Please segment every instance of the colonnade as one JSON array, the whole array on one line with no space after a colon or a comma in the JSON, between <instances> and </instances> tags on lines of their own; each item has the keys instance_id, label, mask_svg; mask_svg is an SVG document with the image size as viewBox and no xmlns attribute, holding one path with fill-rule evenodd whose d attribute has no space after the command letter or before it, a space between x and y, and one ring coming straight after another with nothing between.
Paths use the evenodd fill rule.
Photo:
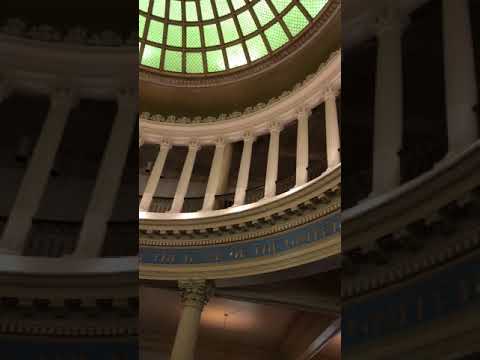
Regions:
<instances>
[{"instance_id":1,"label":"colonnade","mask_svg":"<svg viewBox=\"0 0 480 360\"><path fill-rule=\"evenodd\" d=\"M374 119L374 138L372 192L373 196L382 194L400 185L400 159L399 154L402 144L403 114L403 89L402 38L403 32L408 24L408 17L397 8L398 2L390 2L384 12L378 19L376 36L378 41ZM478 138L478 124L474 109L478 99L478 91L476 82L472 31L469 11L468 0L442 0L442 14L443 31L445 92L448 136L448 151L447 158L464 150Z\"/></svg>"},{"instance_id":2,"label":"colonnade","mask_svg":"<svg viewBox=\"0 0 480 360\"><path fill-rule=\"evenodd\" d=\"M339 90L329 87L323 95L325 103L325 114L327 158L328 167L332 168L340 164L340 139L336 97ZM224 168L230 161L226 161L226 151L230 145L225 137L220 137L215 142L215 150L211 166L201 211L214 211L215 197L219 192L221 178L226 172ZM299 110L296 115L297 127L296 176L295 186L303 186L308 180L309 152L309 128L308 124L311 113L311 109L307 107ZM274 197L277 193L276 185L277 181L280 146L280 135L284 124L273 120L268 125L269 141L264 192L264 200ZM253 131L247 130L243 135L243 147L236 185L233 206L239 206L244 204L248 185L254 143L257 136ZM160 149L155 161L140 202L140 211L149 211L155 193L156 193L168 154L172 147L171 142L164 138L160 144ZM190 181L197 153L202 144L197 141L191 141L188 145L188 151L176 189L170 213L177 213L181 212ZM141 147L145 142L140 134L139 146Z\"/></svg>"},{"instance_id":3,"label":"colonnade","mask_svg":"<svg viewBox=\"0 0 480 360\"><path fill-rule=\"evenodd\" d=\"M67 88L58 88L50 93L50 103L48 113L19 188L0 241L0 253L4 253L21 255L26 245L28 235L31 228L33 218L38 209L42 198L45 192L54 163L71 111L77 104L79 97L75 90ZM137 122L137 99L133 90L123 90L118 92L116 98L118 109L96 179L94 189L81 228L80 233L73 256L84 257L96 257L100 255L107 228L107 224L112 212L117 192L119 188L131 138ZM12 92L12 87L5 82L0 85L0 102L6 99Z\"/></svg>"}]
</instances>

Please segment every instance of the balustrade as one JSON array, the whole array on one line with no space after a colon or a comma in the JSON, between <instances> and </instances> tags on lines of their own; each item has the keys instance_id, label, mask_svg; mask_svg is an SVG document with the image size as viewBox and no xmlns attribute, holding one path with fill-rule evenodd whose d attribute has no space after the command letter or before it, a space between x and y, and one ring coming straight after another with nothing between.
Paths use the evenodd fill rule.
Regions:
<instances>
[{"instance_id":1,"label":"balustrade","mask_svg":"<svg viewBox=\"0 0 480 360\"><path fill-rule=\"evenodd\" d=\"M243 134L243 146L235 189L232 193L218 193L225 190L226 181L223 177L227 176L230 165L231 145L225 138L216 138L215 143L215 151L211 166L204 197L186 197L192 176L198 151L202 144L196 141L192 142L188 139L183 139L189 148L176 189L174 198L154 195L162 184L161 174L173 140L163 137L154 141L143 132L140 136L139 143L140 147L146 142L159 142L161 146L140 201L139 209L144 212L165 213L193 212L218 210L257 202L263 199L270 199L295 187L301 186L322 174L318 166L312 166L309 157L308 141L309 137L309 119L311 112L310 107L302 107L295 114L298 126L296 148L296 173L287 179L277 180L280 154L280 135L285 123L275 121L271 122L259 133L249 130ZM340 164L340 139L336 99L339 92L337 88L332 85L322 93L322 99L326 102L325 111L325 130L326 136L325 141L327 152L327 168L322 170L332 169ZM270 136L264 185L248 188L251 162L255 155L253 151L253 144L257 136L262 135L267 129Z\"/></svg>"}]
</instances>

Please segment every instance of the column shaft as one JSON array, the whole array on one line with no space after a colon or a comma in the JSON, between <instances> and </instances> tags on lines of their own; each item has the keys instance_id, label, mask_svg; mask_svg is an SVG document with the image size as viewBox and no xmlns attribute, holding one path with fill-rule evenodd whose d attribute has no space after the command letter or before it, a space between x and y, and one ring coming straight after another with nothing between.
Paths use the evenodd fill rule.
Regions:
<instances>
[{"instance_id":1,"label":"column shaft","mask_svg":"<svg viewBox=\"0 0 480 360\"><path fill-rule=\"evenodd\" d=\"M389 13L384 17L380 19L380 24L378 38L377 69L376 76L375 103L374 135L372 195L377 195L385 192L400 184L400 159L398 154L401 148L403 127L403 91L402 68L402 24L394 9L389 9Z\"/></svg>"},{"instance_id":2,"label":"column shaft","mask_svg":"<svg viewBox=\"0 0 480 360\"><path fill-rule=\"evenodd\" d=\"M181 212L183 205L185 196L186 196L191 177L196 156L198 149L199 148L197 144L191 144L186 158L184 164L180 178L177 187L173 202L171 208L170 212L176 213Z\"/></svg>"},{"instance_id":3,"label":"column shaft","mask_svg":"<svg viewBox=\"0 0 480 360\"><path fill-rule=\"evenodd\" d=\"M296 186L304 185L308 180L309 151L309 141L308 126L310 111L302 111L298 116L297 137L296 160Z\"/></svg>"},{"instance_id":4,"label":"column shaft","mask_svg":"<svg viewBox=\"0 0 480 360\"><path fill-rule=\"evenodd\" d=\"M220 179L220 175L223 163L223 159L225 147L224 141L219 141L216 145L215 151L206 188L202 210L204 211L213 210L214 205Z\"/></svg>"},{"instance_id":5,"label":"column shaft","mask_svg":"<svg viewBox=\"0 0 480 360\"><path fill-rule=\"evenodd\" d=\"M325 114L326 134L326 138L327 160L328 168L332 168L338 165L341 161L340 156L340 137L339 130L338 115L335 95L332 91L332 93L328 94L325 100Z\"/></svg>"},{"instance_id":6,"label":"column shaft","mask_svg":"<svg viewBox=\"0 0 480 360\"><path fill-rule=\"evenodd\" d=\"M51 100L49 112L38 139L19 189L4 231L1 243L1 247L4 251L19 254L23 251L26 240L31 227L32 219L38 208L48 182L51 170L53 166L55 159L73 103L73 98L70 92L61 91L54 94Z\"/></svg>"},{"instance_id":7,"label":"column shaft","mask_svg":"<svg viewBox=\"0 0 480 360\"><path fill-rule=\"evenodd\" d=\"M122 174L125 164L131 141L133 131L137 122L135 96L129 94L123 95L119 97L118 104L118 108L106 149L105 149L97 176L96 181L81 229L77 245L73 255L81 257L98 257L101 253L109 219L110 219L122 178Z\"/></svg>"},{"instance_id":8,"label":"column shaft","mask_svg":"<svg viewBox=\"0 0 480 360\"><path fill-rule=\"evenodd\" d=\"M443 0L443 23L445 87L449 153L453 153L463 150L478 138L478 125L476 115L473 110L474 105L478 103L478 91L476 81L472 32L468 0Z\"/></svg>"},{"instance_id":9,"label":"column shaft","mask_svg":"<svg viewBox=\"0 0 480 360\"><path fill-rule=\"evenodd\" d=\"M150 175L143 193L142 198L140 204L140 211L149 211L150 206L153 198L157 190L160 179L166 160L170 147L169 143L162 143L153 168Z\"/></svg>"},{"instance_id":10,"label":"column shaft","mask_svg":"<svg viewBox=\"0 0 480 360\"><path fill-rule=\"evenodd\" d=\"M244 138L240 167L236 187L234 202L234 206L244 205L245 200L246 192L248 185L249 175L251 162L253 142L253 139L250 135Z\"/></svg>"},{"instance_id":11,"label":"column shaft","mask_svg":"<svg viewBox=\"0 0 480 360\"><path fill-rule=\"evenodd\" d=\"M195 349L200 323L202 310L208 299L209 288L204 281L182 281L178 284L183 291L182 296L183 308L179 324L177 330L174 344L171 355L170 360L194 360L195 356Z\"/></svg>"},{"instance_id":12,"label":"column shaft","mask_svg":"<svg viewBox=\"0 0 480 360\"><path fill-rule=\"evenodd\" d=\"M264 197L269 198L275 196L276 192L276 184L278 173L279 150L279 146L280 128L278 124L274 124L271 129L270 133L270 137L268 155L267 167L265 183L265 190Z\"/></svg>"}]
</instances>

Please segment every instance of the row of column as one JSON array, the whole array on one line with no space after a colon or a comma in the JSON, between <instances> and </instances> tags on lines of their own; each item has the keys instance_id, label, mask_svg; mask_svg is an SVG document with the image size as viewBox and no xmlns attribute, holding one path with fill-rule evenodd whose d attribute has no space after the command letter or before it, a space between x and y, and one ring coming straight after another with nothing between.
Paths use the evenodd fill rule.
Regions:
<instances>
[{"instance_id":1,"label":"row of column","mask_svg":"<svg viewBox=\"0 0 480 360\"><path fill-rule=\"evenodd\" d=\"M330 87L325 94L325 108L326 140L328 168L330 169L340 164L340 139L336 99L337 91ZM214 210L215 197L218 193L222 179L226 177L225 164L229 164L226 147L230 144L226 144L224 139L220 138L215 143L215 151L206 188L203 204L202 211ZM296 186L300 186L308 182L309 150L309 131L308 123L311 113L311 109L304 109L298 112L297 121L298 121L297 140L296 167ZM282 128L281 123L273 122L268 125L270 135L265 183L264 198L270 198L276 195L276 186L278 171L280 135ZM233 206L244 205L248 184L253 145L255 138L251 132L245 132L243 140L243 147L236 187ZM181 212L188 189L195 161L200 145L196 142L191 142L188 147L188 151L177 186L170 212L175 213ZM154 195L157 190L167 156L172 146L165 140L160 143L160 149L148 180L140 202L140 211L149 211ZM144 143L142 137L139 141L139 147Z\"/></svg>"},{"instance_id":2,"label":"row of column","mask_svg":"<svg viewBox=\"0 0 480 360\"><path fill-rule=\"evenodd\" d=\"M384 14L379 17L377 36L378 42L375 99L374 138L372 195L380 195L400 185L400 158L398 154L402 145L403 111L402 37L403 31L407 24L407 18L395 7L397 2L390 2ZM442 0L442 9L445 87L446 95L446 106L449 150L447 157L451 156L464 150L478 138L478 123L473 109L478 100L478 92L475 73L473 42L468 0Z\"/></svg>"},{"instance_id":3,"label":"row of column","mask_svg":"<svg viewBox=\"0 0 480 360\"><path fill-rule=\"evenodd\" d=\"M28 235L32 224L32 220L37 211L46 188L70 113L77 103L78 98L71 89L58 89L51 94L49 110L45 121L17 193L13 207L9 215L0 243L0 253L21 254L25 247ZM101 163L93 191L81 229L76 248L73 255L83 257L95 257L100 255L109 220L120 184L131 138L137 121L136 114L136 98L132 91L124 91L117 95L118 110ZM0 87L0 102L8 96L7 85Z\"/></svg>"}]
</instances>

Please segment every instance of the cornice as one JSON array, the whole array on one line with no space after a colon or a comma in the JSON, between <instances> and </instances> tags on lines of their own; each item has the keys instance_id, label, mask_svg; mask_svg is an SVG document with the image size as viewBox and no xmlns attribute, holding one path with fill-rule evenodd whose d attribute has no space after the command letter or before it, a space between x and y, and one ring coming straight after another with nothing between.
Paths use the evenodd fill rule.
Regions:
<instances>
[{"instance_id":1,"label":"cornice","mask_svg":"<svg viewBox=\"0 0 480 360\"><path fill-rule=\"evenodd\" d=\"M439 266L478 249L480 241L480 228L478 228L478 216L480 181L480 142L476 142L466 151L446 159L429 172L389 193L382 197L367 200L342 214L343 253L345 258L345 280L342 284L342 295L347 298L353 298L397 284L408 278L433 270ZM451 212L464 207L467 204L475 213L457 219ZM454 224L460 226L455 229Z\"/></svg>"},{"instance_id":2,"label":"cornice","mask_svg":"<svg viewBox=\"0 0 480 360\"><path fill-rule=\"evenodd\" d=\"M319 66L316 72L309 75L302 81L298 83L289 91L285 91L278 96L270 99L267 103L261 102L254 106L245 108L243 111L238 111L227 114L220 114L219 116L197 117L192 118L186 117L176 117L175 115L151 114L148 112L142 112L140 116L140 121L145 123L146 128L151 123L162 123L183 125L188 124L194 125L228 121L231 120L237 120L240 118L255 115L256 113L268 110L280 103L284 102L288 98L294 97L303 91L309 90L309 85L315 86L316 90L320 90L320 93L326 96L328 88L338 92L340 87L341 55L341 50L337 50L331 54L327 60ZM307 101L304 107L310 109L316 105L310 105ZM324 83L321 89L318 89L320 79ZM299 106L299 112L303 107ZM327 72L334 74L326 74Z\"/></svg>"},{"instance_id":3,"label":"cornice","mask_svg":"<svg viewBox=\"0 0 480 360\"><path fill-rule=\"evenodd\" d=\"M81 46L123 47L121 46L136 47L138 43L136 31L132 31L129 37L125 38L111 30L105 30L99 33L91 33L86 28L78 27L71 28L66 32L62 32L47 24L37 25L31 25L18 18L13 18L6 21L0 28L0 33L20 38L31 39L37 41L54 43L73 44Z\"/></svg>"}]
</instances>

